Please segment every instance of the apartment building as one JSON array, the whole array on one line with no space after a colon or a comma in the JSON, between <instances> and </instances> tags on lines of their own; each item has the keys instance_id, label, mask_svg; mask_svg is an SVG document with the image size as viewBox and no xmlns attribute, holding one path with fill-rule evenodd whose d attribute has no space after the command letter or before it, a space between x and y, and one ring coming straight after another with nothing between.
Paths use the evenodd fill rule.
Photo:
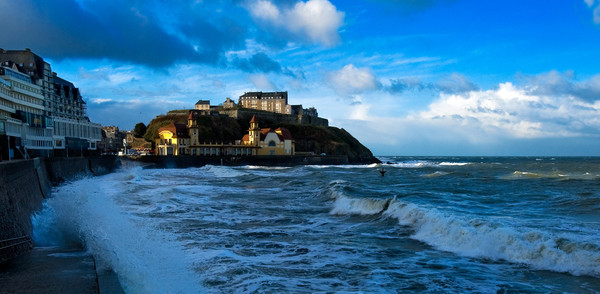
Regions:
<instances>
[{"instance_id":1,"label":"apartment building","mask_svg":"<svg viewBox=\"0 0 600 294\"><path fill-rule=\"evenodd\" d=\"M100 124L92 123L86 115L85 103L82 98L78 89L71 83L59 77L52 71L51 66L40 57L29 50L6 50L0 49L0 160L9 160L15 158L48 157L55 156L83 155L97 150L97 144L101 139Z\"/></svg>"}]
</instances>

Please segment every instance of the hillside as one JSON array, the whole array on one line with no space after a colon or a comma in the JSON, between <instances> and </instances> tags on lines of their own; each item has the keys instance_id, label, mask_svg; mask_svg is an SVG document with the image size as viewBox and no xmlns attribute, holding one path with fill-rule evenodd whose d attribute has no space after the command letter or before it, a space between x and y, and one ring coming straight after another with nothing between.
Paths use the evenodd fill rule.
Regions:
<instances>
[{"instance_id":1,"label":"hillside","mask_svg":"<svg viewBox=\"0 0 600 294\"><path fill-rule=\"evenodd\" d=\"M272 128L283 127L290 130L296 146L296 152L302 152L318 154L337 155L347 155L350 163L370 163L379 162L379 160L373 156L370 150L363 145L350 134L346 130L335 127L328 127L308 125L291 124L287 124L275 122L258 123L261 128ZM249 121L236 119L224 116L199 116L198 122L201 138L205 138L207 142L211 141L234 142L241 139L244 134L246 134L249 127ZM187 124L188 111L171 111L167 115L155 117L148 125L147 131L144 137L148 140L154 141L158 136L158 129L172 122L182 124Z\"/></svg>"}]
</instances>

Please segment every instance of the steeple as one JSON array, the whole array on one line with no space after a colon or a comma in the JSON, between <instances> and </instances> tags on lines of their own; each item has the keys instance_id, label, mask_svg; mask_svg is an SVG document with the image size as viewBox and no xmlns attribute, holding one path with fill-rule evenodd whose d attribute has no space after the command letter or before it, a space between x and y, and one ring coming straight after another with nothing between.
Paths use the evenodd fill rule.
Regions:
<instances>
[{"instance_id":1,"label":"steeple","mask_svg":"<svg viewBox=\"0 0 600 294\"><path fill-rule=\"evenodd\" d=\"M249 134L249 138L250 144L254 146L258 146L260 142L260 129L258 125L258 120L257 120L255 115L254 114L250 122Z\"/></svg>"},{"instance_id":2,"label":"steeple","mask_svg":"<svg viewBox=\"0 0 600 294\"><path fill-rule=\"evenodd\" d=\"M191 111L190 112L188 118L188 124L187 126L188 128L197 127L197 124L195 112Z\"/></svg>"}]
</instances>

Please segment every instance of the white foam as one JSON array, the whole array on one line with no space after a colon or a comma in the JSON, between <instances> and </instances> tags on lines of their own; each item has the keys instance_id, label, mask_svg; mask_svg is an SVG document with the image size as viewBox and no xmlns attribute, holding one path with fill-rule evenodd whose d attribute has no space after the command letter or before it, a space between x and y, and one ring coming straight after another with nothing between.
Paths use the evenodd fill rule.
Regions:
<instances>
[{"instance_id":1,"label":"white foam","mask_svg":"<svg viewBox=\"0 0 600 294\"><path fill-rule=\"evenodd\" d=\"M442 162L438 164L441 166L463 166L471 164L472 163L464 162Z\"/></svg>"},{"instance_id":2,"label":"white foam","mask_svg":"<svg viewBox=\"0 0 600 294\"><path fill-rule=\"evenodd\" d=\"M376 214L382 212L386 209L388 205L390 200L385 200L366 198L356 198L340 196L342 197L336 197L333 208L329 214L337 215L350 214L371 215Z\"/></svg>"},{"instance_id":3,"label":"white foam","mask_svg":"<svg viewBox=\"0 0 600 294\"><path fill-rule=\"evenodd\" d=\"M238 177L243 176L248 174L244 172L239 170L232 167L224 166L216 166L208 165L200 169L209 172L213 175L220 178L227 178Z\"/></svg>"},{"instance_id":4,"label":"white foam","mask_svg":"<svg viewBox=\"0 0 600 294\"><path fill-rule=\"evenodd\" d=\"M252 169L251 170L255 169L268 170L284 170L289 169L292 167L276 166L261 166L251 165L247 165L240 168Z\"/></svg>"},{"instance_id":5,"label":"white foam","mask_svg":"<svg viewBox=\"0 0 600 294\"><path fill-rule=\"evenodd\" d=\"M33 217L34 229L34 239L37 244L46 245L63 246L78 242L83 243L89 252L94 255L100 268L104 267L111 268L116 272L127 293L179 293L202 292L200 282L187 262L181 246L168 234L157 230L153 222L138 221L118 206L114 199L121 193L126 182L132 180L127 171L121 171L107 176L85 179L61 186L53 192L53 197L47 200L42 211Z\"/></svg>"},{"instance_id":6,"label":"white foam","mask_svg":"<svg viewBox=\"0 0 600 294\"><path fill-rule=\"evenodd\" d=\"M358 169L362 168L365 169L371 168L375 168L379 166L379 164L375 163L371 164L357 165L310 165L307 167L318 169L332 168L343 169Z\"/></svg>"},{"instance_id":7,"label":"white foam","mask_svg":"<svg viewBox=\"0 0 600 294\"><path fill-rule=\"evenodd\" d=\"M441 212L434 208L425 208L411 203L407 203L394 199L367 199L353 198L338 193L330 214L338 215L349 214L371 215L383 212L383 215L397 219L400 225L411 227L414 232L412 238L426 243L438 249L455 253L463 256L499 260L504 260L515 263L527 264L536 269L550 270L560 272L566 272L576 275L587 275L600 277L600 239L584 238L573 235L561 235L545 231L522 228L516 228L509 225L497 223L490 223L485 220L473 219L468 219Z\"/></svg>"}]
</instances>

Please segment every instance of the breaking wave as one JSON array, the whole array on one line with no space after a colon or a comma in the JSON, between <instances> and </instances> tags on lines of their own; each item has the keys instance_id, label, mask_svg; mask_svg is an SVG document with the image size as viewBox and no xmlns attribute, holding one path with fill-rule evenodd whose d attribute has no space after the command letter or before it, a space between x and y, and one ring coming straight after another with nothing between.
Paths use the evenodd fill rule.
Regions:
<instances>
[{"instance_id":1,"label":"breaking wave","mask_svg":"<svg viewBox=\"0 0 600 294\"><path fill-rule=\"evenodd\" d=\"M42 210L31 218L35 229L33 233L35 243L39 246L84 246L96 259L98 268L110 268L116 272L125 291L129 293L188 293L194 289L202 293L201 285L186 261L180 244L167 234L159 230L151 222L141 221L120 208L117 201L123 188L130 182L138 180L137 169L131 169L100 177L83 179L62 186L54 190L52 198L47 199Z\"/></svg>"},{"instance_id":2,"label":"breaking wave","mask_svg":"<svg viewBox=\"0 0 600 294\"><path fill-rule=\"evenodd\" d=\"M412 230L411 238L424 242L437 249L454 253L463 256L496 260L503 260L514 263L525 264L535 269L569 273L575 275L585 275L600 277L600 246L596 240L578 240L578 236L562 236L545 231L512 227L508 225L494 223L481 219L470 219L442 212L434 208L428 208L396 199L356 198L345 194L337 189L342 183L337 183L331 186L332 190L333 206L329 214L336 215L374 215L379 214L384 217L395 218L400 225L408 227Z\"/></svg>"},{"instance_id":3,"label":"breaking wave","mask_svg":"<svg viewBox=\"0 0 600 294\"><path fill-rule=\"evenodd\" d=\"M545 178L549 179L566 180L596 180L600 179L600 174L596 174L588 172L573 173L575 172L566 173L558 171L544 172L515 171L512 174L505 175L500 178L507 180L530 179L541 179Z\"/></svg>"}]
</instances>

